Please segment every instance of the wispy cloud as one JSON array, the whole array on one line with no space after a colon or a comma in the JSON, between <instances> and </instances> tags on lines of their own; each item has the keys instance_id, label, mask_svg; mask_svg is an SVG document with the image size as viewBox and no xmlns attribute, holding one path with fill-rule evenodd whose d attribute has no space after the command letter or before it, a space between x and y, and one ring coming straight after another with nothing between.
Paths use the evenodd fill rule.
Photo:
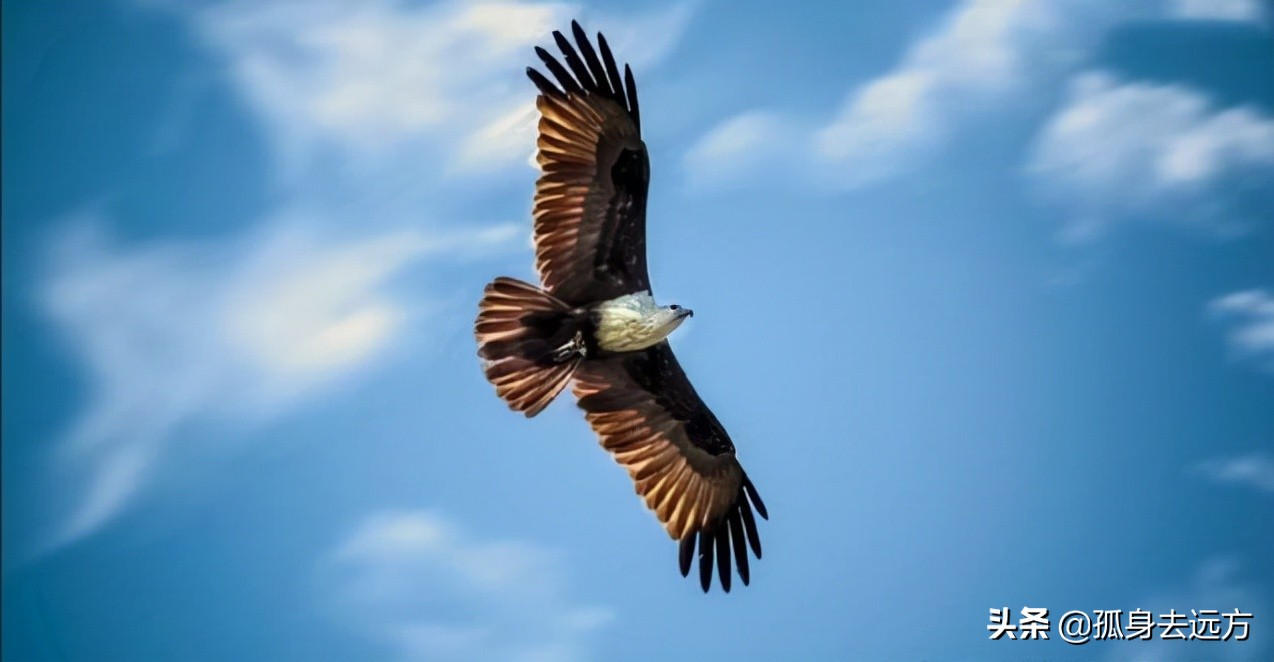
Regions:
<instances>
[{"instance_id":1,"label":"wispy cloud","mask_svg":"<svg viewBox=\"0 0 1274 662\"><path fill-rule=\"evenodd\" d=\"M1176 0L1173 4L1173 14L1181 19L1226 21L1260 23L1268 19L1268 7L1259 0Z\"/></svg>"},{"instance_id":2,"label":"wispy cloud","mask_svg":"<svg viewBox=\"0 0 1274 662\"><path fill-rule=\"evenodd\" d=\"M553 552L527 541L486 541L468 534L447 518L432 511L387 511L370 515L320 563L319 574L338 620L380 643L401 658L437 660L568 660L586 658L590 636L613 617L608 609L580 605L568 597L561 559Z\"/></svg>"},{"instance_id":3,"label":"wispy cloud","mask_svg":"<svg viewBox=\"0 0 1274 662\"><path fill-rule=\"evenodd\" d=\"M813 162L812 174L820 173L821 184L856 189L886 180L921 164L942 147L962 120L1004 103L1013 94L1056 78L1081 57L1097 36L1128 12L1117 3L1091 2L1026 2L995 0L967 0L957 5L935 31L911 45L899 63L889 70L850 89L839 111L828 121L801 129L804 135L789 144ZM796 119L787 119L794 130L800 126ZM755 173L739 169L739 177Z\"/></svg>"},{"instance_id":4,"label":"wispy cloud","mask_svg":"<svg viewBox=\"0 0 1274 662\"><path fill-rule=\"evenodd\" d=\"M485 171L522 163L534 144L534 115L528 101L534 93L522 74L534 44L550 44L549 32L566 26L582 9L572 4L517 2L447 2L423 5L387 0L369 2L270 0L235 2L210 7L192 17L200 35L226 58L242 97L263 119L287 168L293 170L324 150L335 149L356 165L383 164L388 157L425 148L433 150L433 170ZM657 61L676 43L689 17L689 5L672 5L661 11L624 17L622 21L603 15L587 21L586 28L606 31L613 46L637 68Z\"/></svg>"},{"instance_id":5,"label":"wispy cloud","mask_svg":"<svg viewBox=\"0 0 1274 662\"><path fill-rule=\"evenodd\" d=\"M261 125L279 172L281 209L305 211L264 212L252 231L222 239L128 245L110 240L101 222L88 222L59 239L40 301L90 377L90 401L57 448L56 464L70 511L50 537L49 547L64 544L93 532L128 508L149 485L183 427L221 420L265 421L294 410L329 388L350 382L390 352L405 330L422 322L429 294L403 294L392 285L405 271L442 263L457 255L503 247L521 248L525 225L461 226L449 233L421 231L419 217L450 206L457 189L445 180L458 172L486 172L524 162L534 143L533 89L523 75L533 44L549 42L549 31L568 25L579 6L526 2L451 2L246 0L203 5L147 4L183 16L201 42L225 63L232 90ZM613 45L636 67L653 64L675 45L690 15L690 4L670 4L661 10L588 20L589 30L606 29ZM323 233L328 218L366 217L355 232ZM162 148L173 149L180 124L161 131Z\"/></svg>"},{"instance_id":6,"label":"wispy cloud","mask_svg":"<svg viewBox=\"0 0 1274 662\"><path fill-rule=\"evenodd\" d=\"M689 185L696 188L718 189L743 184L749 175L765 172L769 176L780 176L798 164L791 142L798 134L783 118L772 113L756 111L742 114L722 123L701 138L686 151L683 164L686 171Z\"/></svg>"},{"instance_id":7,"label":"wispy cloud","mask_svg":"<svg viewBox=\"0 0 1274 662\"><path fill-rule=\"evenodd\" d=\"M1263 452L1255 452L1235 457L1214 459L1202 463L1196 467L1197 472L1209 479L1219 483L1249 488L1274 495L1274 456Z\"/></svg>"},{"instance_id":8,"label":"wispy cloud","mask_svg":"<svg viewBox=\"0 0 1274 662\"><path fill-rule=\"evenodd\" d=\"M1268 207L1274 174L1274 119L1251 107L1216 108L1203 92L1184 86L1122 81L1103 72L1088 72L1074 79L1068 103L1048 120L1036 139L1026 169L1042 196L1069 215L1060 238L1078 243L1098 237L1115 221L1126 219L1182 224L1223 231L1236 231L1248 222L1272 217Z\"/></svg>"},{"instance_id":9,"label":"wispy cloud","mask_svg":"<svg viewBox=\"0 0 1274 662\"><path fill-rule=\"evenodd\" d=\"M1125 608L1152 611L1156 622L1162 621L1160 615L1174 609L1188 619L1192 618L1190 610L1214 609L1221 612L1232 612L1236 609L1253 615L1247 641L1183 641L1162 638L1156 635L1151 641L1136 641L1136 650L1113 647L1106 659L1115 660L1178 661L1204 659L1226 660L1240 662L1269 659L1271 638L1260 627L1260 614L1265 613L1269 587L1261 584L1262 578L1244 565L1237 556L1225 555L1206 560L1195 569L1192 577L1166 583L1163 588L1142 596ZM1222 618L1221 627L1224 633L1225 622Z\"/></svg>"},{"instance_id":10,"label":"wispy cloud","mask_svg":"<svg viewBox=\"0 0 1274 662\"><path fill-rule=\"evenodd\" d=\"M303 230L312 219L284 217L269 223L264 231L220 241L121 246L106 236L101 222L83 221L59 238L39 300L71 351L83 361L89 377L89 402L57 448L58 467L74 504L47 544L55 547L91 533L126 509L148 485L155 466L183 425L195 421L239 419L265 420L283 413L333 383L350 378L385 354L407 325L424 316L420 305L396 296L390 284L404 270L444 254L515 244L520 233L506 226L440 236L404 231L345 241Z\"/></svg>"},{"instance_id":11,"label":"wispy cloud","mask_svg":"<svg viewBox=\"0 0 1274 662\"><path fill-rule=\"evenodd\" d=\"M836 188L861 188L882 182L926 164L946 147L955 133L975 119L1000 109L1027 107L1059 85L1088 59L1093 48L1115 25L1138 19L1217 19L1259 21L1262 15L1241 3L1147 2L1107 2L1103 0L966 0L956 5L933 32L912 44L895 67L850 89L841 107L829 121L810 124L785 115L755 109L721 122L689 152L697 157L686 166L706 171L728 166L729 177L704 175L701 181L705 186L772 174L761 160L753 168L732 165L739 151L709 150L712 142L750 116L767 115L793 133L792 139L769 143L789 150L788 161L809 164L805 179ZM704 154L720 156L712 159L701 158Z\"/></svg>"},{"instance_id":12,"label":"wispy cloud","mask_svg":"<svg viewBox=\"0 0 1274 662\"><path fill-rule=\"evenodd\" d=\"M1231 325L1227 340L1235 357L1252 362L1259 368L1274 373L1274 295L1263 289L1251 289L1231 293L1215 299L1208 304L1208 310L1214 317Z\"/></svg>"},{"instance_id":13,"label":"wispy cloud","mask_svg":"<svg viewBox=\"0 0 1274 662\"><path fill-rule=\"evenodd\" d=\"M815 151L826 164L837 166L844 185L854 187L873 183L912 168L945 144L958 123L973 115L1002 104L1009 96L1053 78L1073 64L1114 21L1124 18L1122 10L1113 9L1106 3L1078 2L1013 2L998 0L969 0L957 6L934 33L912 45L897 67L851 92L836 117L813 134Z\"/></svg>"}]
</instances>

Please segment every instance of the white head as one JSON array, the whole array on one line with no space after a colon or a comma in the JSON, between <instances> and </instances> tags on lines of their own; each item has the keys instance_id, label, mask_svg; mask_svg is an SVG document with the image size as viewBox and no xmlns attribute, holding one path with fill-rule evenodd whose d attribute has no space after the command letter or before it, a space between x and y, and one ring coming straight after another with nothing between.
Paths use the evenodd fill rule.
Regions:
<instances>
[{"instance_id":1,"label":"white head","mask_svg":"<svg viewBox=\"0 0 1274 662\"><path fill-rule=\"evenodd\" d=\"M678 305L657 306L647 292L625 296L600 304L597 309L598 316L597 339L602 348L611 351L637 351L661 342L687 318L693 315L693 311Z\"/></svg>"},{"instance_id":2,"label":"white head","mask_svg":"<svg viewBox=\"0 0 1274 662\"><path fill-rule=\"evenodd\" d=\"M693 310L674 304L669 306L659 307L654 314L650 316L650 322L653 328L662 332L661 339L668 336L688 318L693 316Z\"/></svg>"}]
</instances>

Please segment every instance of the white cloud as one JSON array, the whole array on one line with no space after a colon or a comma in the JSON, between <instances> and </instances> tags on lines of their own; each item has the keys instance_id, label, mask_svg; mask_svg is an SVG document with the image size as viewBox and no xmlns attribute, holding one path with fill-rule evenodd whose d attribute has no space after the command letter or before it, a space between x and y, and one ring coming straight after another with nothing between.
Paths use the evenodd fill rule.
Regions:
<instances>
[{"instance_id":1,"label":"white cloud","mask_svg":"<svg viewBox=\"0 0 1274 662\"><path fill-rule=\"evenodd\" d=\"M431 511L386 511L368 517L320 563L320 574L337 619L406 659L450 660L568 660L585 658L591 633L613 618L609 609L576 605L566 594L561 559L555 553L525 541L483 541L468 535L447 518Z\"/></svg>"},{"instance_id":2,"label":"white cloud","mask_svg":"<svg viewBox=\"0 0 1274 662\"><path fill-rule=\"evenodd\" d=\"M967 0L956 6L934 32L913 44L895 67L851 89L836 116L792 142L793 150L804 153L822 182L831 186L854 188L870 185L895 176L923 162L943 146L960 121L1004 103L1012 95L1054 79L1073 65L1102 33L1115 22L1142 10L1120 3L1085 0L1064 3L1022 0ZM741 176L755 173L740 171Z\"/></svg>"},{"instance_id":3,"label":"white cloud","mask_svg":"<svg viewBox=\"0 0 1274 662\"><path fill-rule=\"evenodd\" d=\"M285 217L268 223L266 231L219 242L171 242L125 248L105 238L101 223L82 222L59 239L39 300L69 347L84 362L89 378L88 404L58 446L56 456L67 486L61 492L76 500L71 513L53 535L49 546L64 544L91 533L122 512L147 485L155 465L181 425L197 420L262 420L283 413L330 384L351 377L383 355L410 322L424 311L392 294L393 277L428 257L472 247L510 244L518 233L506 226L446 236L430 236L411 231L391 232L369 238L340 241L299 229L310 219Z\"/></svg>"},{"instance_id":4,"label":"white cloud","mask_svg":"<svg viewBox=\"0 0 1274 662\"><path fill-rule=\"evenodd\" d=\"M1265 493L1274 494L1274 458L1269 453L1256 452L1235 457L1210 460L1201 464L1197 468L1198 472L1215 482L1252 488Z\"/></svg>"},{"instance_id":5,"label":"white cloud","mask_svg":"<svg viewBox=\"0 0 1274 662\"><path fill-rule=\"evenodd\" d=\"M481 127L465 139L459 149L454 168L462 171L483 169L493 163L511 159L521 154L534 167L539 167L535 163L535 139L539 116L532 100Z\"/></svg>"},{"instance_id":6,"label":"white cloud","mask_svg":"<svg viewBox=\"0 0 1274 662\"><path fill-rule=\"evenodd\" d=\"M762 171L768 174L778 174L790 169L792 133L781 118L762 112L749 112L726 121L701 138L686 151L683 164L687 173L689 186L700 188L715 188L739 183L744 173Z\"/></svg>"},{"instance_id":7,"label":"white cloud","mask_svg":"<svg viewBox=\"0 0 1274 662\"><path fill-rule=\"evenodd\" d=\"M931 71L901 71L878 79L857 90L837 119L817 130L812 137L813 154L822 166L830 168L829 181L853 188L882 180L899 173L910 163L933 151L936 138L944 129L945 120L934 108L934 79Z\"/></svg>"},{"instance_id":8,"label":"white cloud","mask_svg":"<svg viewBox=\"0 0 1274 662\"><path fill-rule=\"evenodd\" d=\"M213 421L269 421L373 367L422 316L424 302L396 294L392 282L405 271L484 247L518 247L527 226L470 227L446 236L392 228L415 227L422 212L437 208L439 191L454 192L446 177L521 164L534 145L533 87L522 71L535 60L532 45L551 46L550 30L565 28L581 8L568 4L508 1L420 3L392 0L241 0L207 5L157 5L188 19L196 35L225 63L230 83L261 126L285 181L278 192L288 213L260 218L255 231L227 239L132 246L111 242L93 222L62 238L40 300L90 377L88 402L59 445L55 458L70 513L51 536L53 547L92 533L127 509L151 483L161 462L173 461L172 441ZM643 13L581 15L589 31L604 30L620 57L637 68L652 66L676 44L688 20L692 4L674 4ZM357 236L322 234L323 217L376 219ZM156 139L170 147L178 142L184 120Z\"/></svg>"},{"instance_id":9,"label":"white cloud","mask_svg":"<svg viewBox=\"0 0 1274 662\"><path fill-rule=\"evenodd\" d=\"M851 92L837 117L813 134L815 153L822 157L825 166L835 166L840 183L852 187L869 184L898 174L922 162L946 142L956 123L968 115L1002 104L1009 95L1057 75L1057 71L1070 65L1120 13L1089 2L1062 3L994 0L968 0L955 8L936 32L912 45L897 67Z\"/></svg>"},{"instance_id":10,"label":"white cloud","mask_svg":"<svg viewBox=\"0 0 1274 662\"><path fill-rule=\"evenodd\" d=\"M1233 325L1228 335L1228 340L1234 355L1241 359L1250 361L1262 369L1274 373L1274 295L1262 289L1252 289L1232 293L1218 298L1209 303L1208 308L1212 315Z\"/></svg>"},{"instance_id":11,"label":"white cloud","mask_svg":"<svg viewBox=\"0 0 1274 662\"><path fill-rule=\"evenodd\" d=\"M1177 0L1174 4L1174 14L1178 17L1184 19L1229 21L1259 23L1265 20L1267 11L1260 0Z\"/></svg>"},{"instance_id":12,"label":"white cloud","mask_svg":"<svg viewBox=\"0 0 1274 662\"><path fill-rule=\"evenodd\" d=\"M1076 243L1099 237L1116 219L1133 219L1189 225L1223 231L1235 231L1248 222L1269 217L1269 204L1274 198L1274 120L1249 107L1215 108L1205 94L1185 86L1121 81L1103 73L1086 73L1075 78L1068 103L1051 117L1037 136L1026 169L1043 197L1069 216L1061 238Z\"/></svg>"},{"instance_id":13,"label":"white cloud","mask_svg":"<svg viewBox=\"0 0 1274 662\"><path fill-rule=\"evenodd\" d=\"M349 1L252 0L215 5L193 16L199 34L227 59L233 79L250 107L264 119L285 166L293 170L324 149L335 148L359 165L382 164L390 155L423 147L433 148L434 170L482 171L522 163L533 146L534 120L526 111L535 91L523 74L525 66L536 63L531 46L552 47L551 30L566 28L581 9L571 4L515 2L446 2L422 6L393 0ZM676 43L690 15L687 6L674 5L662 11L615 20L603 16L584 22L588 31L604 30L618 55L636 68L655 62ZM439 154L456 154L441 161Z\"/></svg>"},{"instance_id":14,"label":"white cloud","mask_svg":"<svg viewBox=\"0 0 1274 662\"><path fill-rule=\"evenodd\" d=\"M1210 18L1256 21L1260 18L1235 2L1209 8L1200 3L1153 0L1145 2L1110 2L1106 0L965 0L956 5L934 31L911 45L896 66L850 90L835 117L807 132L795 118L782 119L793 131L805 134L789 142L793 158L798 155L809 164L809 175L832 187L857 188L879 183L921 166L942 150L958 129L973 119L999 109L1028 107L1082 64L1102 37L1114 26L1137 19ZM762 168L737 168L733 176L740 179L762 174Z\"/></svg>"}]
</instances>

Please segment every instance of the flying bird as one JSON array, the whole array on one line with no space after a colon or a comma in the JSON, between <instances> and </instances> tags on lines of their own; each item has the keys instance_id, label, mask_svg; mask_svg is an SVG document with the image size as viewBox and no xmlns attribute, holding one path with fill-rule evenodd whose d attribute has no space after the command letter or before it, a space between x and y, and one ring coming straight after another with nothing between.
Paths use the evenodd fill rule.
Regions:
<instances>
[{"instance_id":1,"label":"flying bird","mask_svg":"<svg viewBox=\"0 0 1274 662\"><path fill-rule=\"evenodd\" d=\"M678 305L658 306L652 295L646 256L646 214L650 162L642 138L638 97L631 69L625 64L622 76L605 38L599 32L596 51L577 21L571 24L575 45L559 31L552 33L566 65L540 46L534 49L550 76L528 66L526 73L538 89L539 120L536 161L541 170L533 202L535 263L542 287L503 276L486 285L474 329L486 377L509 407L533 418L571 382L579 405L602 445L629 473L641 498L679 546L680 572L686 577L697 557L702 590L709 591L715 565L722 589L730 591L732 562L745 586L750 578L748 547L759 561L762 554L754 513L768 519L765 506L739 462L730 436L693 388L667 341L668 335L694 313Z\"/></svg>"}]
</instances>

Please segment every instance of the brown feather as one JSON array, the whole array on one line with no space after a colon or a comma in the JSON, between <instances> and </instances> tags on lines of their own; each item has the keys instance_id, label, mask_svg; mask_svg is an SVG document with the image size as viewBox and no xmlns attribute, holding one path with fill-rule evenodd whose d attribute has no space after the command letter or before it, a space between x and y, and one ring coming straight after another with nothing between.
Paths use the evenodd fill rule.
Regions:
<instances>
[{"instance_id":1,"label":"brown feather","mask_svg":"<svg viewBox=\"0 0 1274 662\"><path fill-rule=\"evenodd\" d=\"M672 540L693 540L698 553L701 582L709 582L714 574L719 578L722 588L728 590L732 569L736 569L745 584L751 580L748 559L739 560L739 554L748 552L744 539L756 534L749 504L744 475L728 445L714 454L691 439L685 421L675 419L655 395L634 381L624 366L624 358L586 361L575 374L575 394L602 446L626 469L640 498L664 526Z\"/></svg>"},{"instance_id":2,"label":"brown feather","mask_svg":"<svg viewBox=\"0 0 1274 662\"><path fill-rule=\"evenodd\" d=\"M541 91L536 103L539 114L536 162L541 170L533 207L536 268L546 289L568 301L581 303L649 288L644 251L644 216L647 179L646 168L614 170L618 163L636 153L644 164L646 151L637 125L629 111L629 90L616 84L619 72L607 45L599 56L582 31L572 30L575 45L561 32L553 34L564 59L560 60L539 47L535 51L558 84L532 69L527 73ZM630 261L625 252L640 249L640 260ZM605 264L611 268L599 271L598 265ZM603 245L603 236L614 242ZM630 238L619 243L617 237Z\"/></svg>"}]
</instances>

